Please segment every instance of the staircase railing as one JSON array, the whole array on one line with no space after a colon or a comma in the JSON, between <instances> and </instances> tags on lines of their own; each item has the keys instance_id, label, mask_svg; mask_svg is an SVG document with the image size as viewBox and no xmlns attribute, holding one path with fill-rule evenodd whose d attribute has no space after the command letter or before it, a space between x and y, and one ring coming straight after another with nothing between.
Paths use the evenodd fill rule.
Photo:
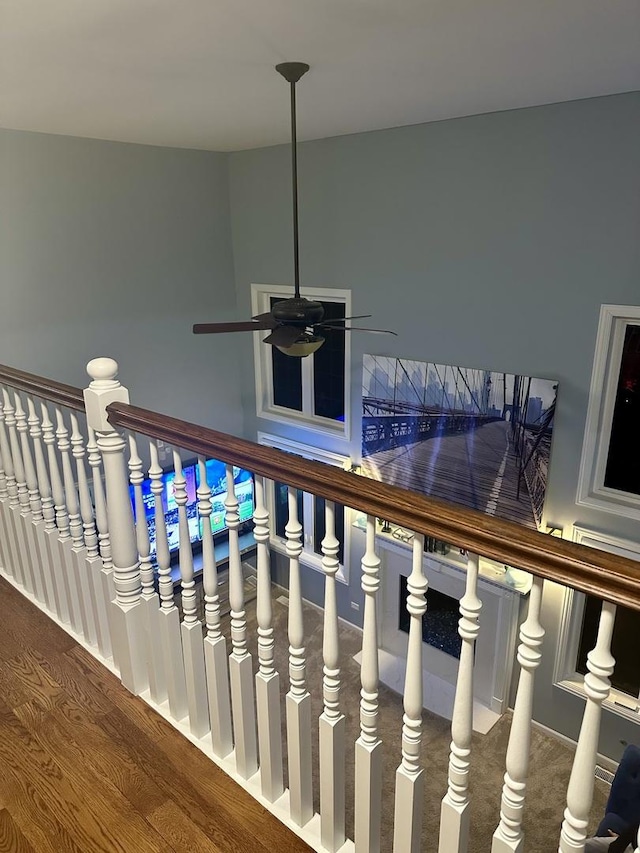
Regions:
<instances>
[{"instance_id":1,"label":"staircase railing","mask_svg":"<svg viewBox=\"0 0 640 853\"><path fill-rule=\"evenodd\" d=\"M609 692L614 663L610 649L616 604L640 610L640 567L634 561L535 532L524 527L131 405L111 359L96 359L87 366L92 381L85 392L0 365L0 566L3 574L119 675L124 685L163 713L317 850L375 853L380 847L383 780L379 725L379 626L381 559L375 519L382 517L412 532L411 572L407 580L408 634L401 751L395 782L394 852L420 850L426 764L421 756L423 677L422 625L428 584L423 561L424 536L446 541L467 554L465 592L459 601L461 650L453 715L448 784L441 805L439 853L462 853L468 849L470 804L469 777L473 707L474 648L480 631L479 557L489 558L532 574L528 611L520 630L517 658L520 670L493 853L522 850L534 680L544 634L539 618L543 585L548 579L604 600L597 642L589 656L585 681L586 704L571 777L558 849L563 852L583 850L592 798L601 709ZM360 734L354 745L347 743L340 673L340 634L336 602L339 543L335 523L336 503L365 515L364 549L360 557L364 602L361 665ZM319 722L319 813L315 815L310 685L307 678L300 563L303 546L297 499L298 489L325 499L321 563L324 577L322 713ZM281 736L281 675L275 667L270 542L272 523L265 495L269 480L284 484L288 491L288 518L285 529L288 566L288 690L285 697L286 739ZM255 481L254 536L257 559L256 637L249 637L239 531L240 521L232 467L250 470ZM218 566L210 523L212 497L205 462L212 457L225 463L230 625L226 634L221 612ZM201 525L204 610L201 619L189 524L189 494L183 466L185 452L196 456L199 473L197 508ZM170 445L179 531L179 602L176 596L167 536L160 451ZM348 840L345 828L345 753L355 749L354 839ZM152 559L142 485L150 478L156 553Z\"/></svg>"}]
</instances>

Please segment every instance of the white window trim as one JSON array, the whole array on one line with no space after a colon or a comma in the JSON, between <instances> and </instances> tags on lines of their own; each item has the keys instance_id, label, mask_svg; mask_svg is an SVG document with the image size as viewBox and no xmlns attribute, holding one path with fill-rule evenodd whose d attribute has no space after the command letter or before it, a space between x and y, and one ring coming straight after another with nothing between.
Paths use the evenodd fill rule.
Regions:
<instances>
[{"instance_id":1,"label":"white window trim","mask_svg":"<svg viewBox=\"0 0 640 853\"><path fill-rule=\"evenodd\" d=\"M351 406L350 370L351 358L351 343L349 334L345 334L345 417L343 422L312 415L313 357L302 358L303 380L303 413L273 404L272 392L273 383L271 358L267 357L267 348L262 342L269 332L254 332L254 363L256 402L256 413L258 417L282 423L290 424L346 439L350 438ZM292 296L291 286L252 283L251 288L252 316L270 311L269 299L273 296L285 299ZM351 291L342 289L314 288L301 288L301 296L311 299L344 303L346 316L351 316Z\"/></svg>"},{"instance_id":2,"label":"white window trim","mask_svg":"<svg viewBox=\"0 0 640 853\"><path fill-rule=\"evenodd\" d=\"M566 588L563 603L560 632L554 666L553 685L585 699L584 676L576 671L575 666L586 599L584 594ZM640 560L640 544L618 537L602 533L580 526L573 526L573 540L578 543L610 551L631 559ZM636 723L640 723L640 699L612 688L608 699L603 703L604 707ZM629 706L635 704L637 711Z\"/></svg>"},{"instance_id":3,"label":"white window trim","mask_svg":"<svg viewBox=\"0 0 640 853\"><path fill-rule=\"evenodd\" d=\"M298 442L262 432L258 432L257 440L259 444L265 445L312 460L343 468L350 466L350 461L349 457L306 445ZM337 581L349 585L349 561L351 526L350 509L345 506L343 551L345 563L341 564L336 576ZM270 479L267 483L265 498L271 520L270 545L275 551L286 555L286 539L276 535L273 528L274 511L274 484ZM313 548L313 531L308 531L303 544L303 549L300 559L301 563L319 572L324 573L321 555L316 554Z\"/></svg>"},{"instance_id":4,"label":"white window trim","mask_svg":"<svg viewBox=\"0 0 640 853\"><path fill-rule=\"evenodd\" d=\"M578 505L586 506L631 518L640 519L640 496L604 486L604 481L619 374L626 327L630 324L640 324L640 307L615 305L602 305L600 315L592 374L576 501Z\"/></svg>"}]
</instances>

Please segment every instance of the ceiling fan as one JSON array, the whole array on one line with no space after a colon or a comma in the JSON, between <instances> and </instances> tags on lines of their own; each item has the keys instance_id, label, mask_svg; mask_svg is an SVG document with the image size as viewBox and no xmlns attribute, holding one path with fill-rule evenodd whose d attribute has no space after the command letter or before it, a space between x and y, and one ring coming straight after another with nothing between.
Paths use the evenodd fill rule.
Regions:
<instances>
[{"instance_id":1,"label":"ceiling fan","mask_svg":"<svg viewBox=\"0 0 640 853\"><path fill-rule=\"evenodd\" d=\"M295 85L309 69L309 64L298 62L286 62L275 66L276 71L291 85L291 124L294 264L294 296L277 302L270 311L243 322L207 323L195 324L192 331L196 334L213 334L233 332L270 330L270 334L263 339L265 343L275 346L286 355L304 357L311 354L321 347L325 340L322 334L323 330L346 332L354 330L383 334L397 334L389 330L368 329L344 325L347 321L366 318L372 315L363 315L323 321L324 309L320 302L306 299L300 296L298 229L297 143Z\"/></svg>"}]
</instances>

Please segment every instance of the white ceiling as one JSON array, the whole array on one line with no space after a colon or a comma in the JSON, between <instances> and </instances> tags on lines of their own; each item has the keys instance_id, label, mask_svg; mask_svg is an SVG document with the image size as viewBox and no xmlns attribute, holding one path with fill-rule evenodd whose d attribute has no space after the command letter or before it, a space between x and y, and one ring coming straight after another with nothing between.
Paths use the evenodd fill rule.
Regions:
<instances>
[{"instance_id":1,"label":"white ceiling","mask_svg":"<svg viewBox=\"0 0 640 853\"><path fill-rule=\"evenodd\" d=\"M640 89L640 0L184 0L0 0L0 127L219 151L264 146L288 140L288 86L272 69L276 63L289 60L307 61L313 68L298 86L299 134L303 140Z\"/></svg>"}]
</instances>

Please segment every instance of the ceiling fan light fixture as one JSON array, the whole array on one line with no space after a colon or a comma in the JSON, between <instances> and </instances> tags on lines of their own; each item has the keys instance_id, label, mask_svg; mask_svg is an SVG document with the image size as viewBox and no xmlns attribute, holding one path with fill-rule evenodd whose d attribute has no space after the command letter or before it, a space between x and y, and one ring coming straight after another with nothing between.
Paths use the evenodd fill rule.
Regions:
<instances>
[{"instance_id":1,"label":"ceiling fan light fixture","mask_svg":"<svg viewBox=\"0 0 640 853\"><path fill-rule=\"evenodd\" d=\"M285 355L293 357L305 357L314 353L324 344L325 338L319 335L315 335L305 332L290 346L286 347L276 345L276 348Z\"/></svg>"}]
</instances>

